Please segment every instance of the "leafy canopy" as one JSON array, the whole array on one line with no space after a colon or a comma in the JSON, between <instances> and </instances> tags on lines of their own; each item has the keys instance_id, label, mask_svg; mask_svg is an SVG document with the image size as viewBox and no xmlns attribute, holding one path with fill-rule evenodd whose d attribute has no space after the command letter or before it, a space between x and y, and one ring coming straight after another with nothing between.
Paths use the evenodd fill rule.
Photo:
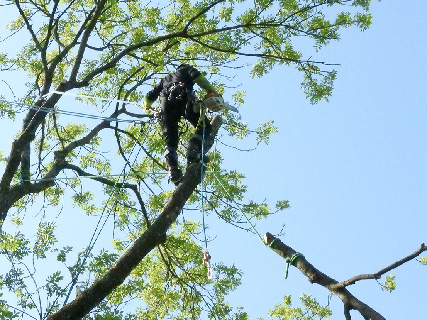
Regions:
<instances>
[{"instance_id":1,"label":"leafy canopy","mask_svg":"<svg viewBox=\"0 0 427 320\"><path fill-rule=\"evenodd\" d=\"M229 95L236 106L243 106L245 92L230 88L234 74L241 68L252 77L261 77L277 66L292 66L301 72L301 87L313 104L326 99L331 95L336 73L334 65L311 59L312 54L340 37L340 29L354 26L364 31L371 23L368 0L254 0L179 1L51 0L16 1L5 0L2 10L7 10L9 21L4 21L8 33L0 40L12 46L2 46L0 69L28 80L24 88L10 88L18 94L13 101L0 96L0 116L5 119L22 119L22 127L16 127L16 138L9 153L3 152L0 160L6 165L0 184L1 262L9 268L0 275L0 317L13 318L26 317L45 318L79 295L97 279L101 279L113 264L152 225L172 193L167 191L162 135L159 125L149 116L122 100L138 102L154 83L182 62L191 63L207 73L219 92ZM240 284L242 275L240 269L219 262L214 264L214 279L208 279L203 264L203 226L200 221L200 212L253 232L256 226L251 220L264 219L273 213L268 204L247 199L244 175L233 168L225 168L220 150L213 149L203 184L204 192L194 192L187 203L184 218L175 222L164 243L142 260L126 279L85 318L87 319L195 319L205 314L210 319L247 319L248 315L240 308L234 309L226 300L226 295ZM224 120L222 139L249 140L255 144L266 143L277 130L272 120L253 129L238 116L225 111L221 114ZM312 314L326 317L330 314L307 295L302 301ZM275 307L270 316L280 319L290 310L290 297L283 306ZM187 141L192 130L183 123L181 141ZM289 208L289 202L277 201L276 212ZM125 123L111 120L115 118L129 119ZM185 144L181 144L179 154L185 154ZM136 307L125 307L136 300ZM102 114L97 119L87 114Z\"/></svg>"}]
</instances>

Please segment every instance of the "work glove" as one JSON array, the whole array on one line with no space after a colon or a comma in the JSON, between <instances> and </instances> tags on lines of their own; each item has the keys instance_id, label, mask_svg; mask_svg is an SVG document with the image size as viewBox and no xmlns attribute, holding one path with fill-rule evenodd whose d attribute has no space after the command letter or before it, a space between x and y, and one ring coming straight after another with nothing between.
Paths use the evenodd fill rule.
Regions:
<instances>
[{"instance_id":1,"label":"work glove","mask_svg":"<svg viewBox=\"0 0 427 320\"><path fill-rule=\"evenodd\" d=\"M147 111L149 110L153 112L153 116L156 118L158 118L160 115L160 111L156 110L157 109L152 108L152 104L155 102L147 98L147 96L145 96L142 102L142 108Z\"/></svg>"},{"instance_id":2,"label":"work glove","mask_svg":"<svg viewBox=\"0 0 427 320\"><path fill-rule=\"evenodd\" d=\"M152 101L146 96L145 96L142 102L142 105L141 105L144 110L152 110L152 108L151 107L154 101Z\"/></svg>"},{"instance_id":3,"label":"work glove","mask_svg":"<svg viewBox=\"0 0 427 320\"><path fill-rule=\"evenodd\" d=\"M205 95L204 99L207 99L214 96L219 96L217 92L215 91L211 91L209 92Z\"/></svg>"}]
</instances>

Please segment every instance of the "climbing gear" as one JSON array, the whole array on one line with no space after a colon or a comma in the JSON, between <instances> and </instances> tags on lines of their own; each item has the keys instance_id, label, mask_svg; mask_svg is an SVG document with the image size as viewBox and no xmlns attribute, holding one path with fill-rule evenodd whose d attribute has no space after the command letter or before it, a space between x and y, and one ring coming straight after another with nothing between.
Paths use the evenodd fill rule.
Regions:
<instances>
[{"instance_id":1,"label":"climbing gear","mask_svg":"<svg viewBox=\"0 0 427 320\"><path fill-rule=\"evenodd\" d=\"M203 265L206 265L207 269L207 276L209 280L212 280L213 278L213 270L211 266L210 261L211 257L208 251L206 251L204 252L203 261Z\"/></svg>"},{"instance_id":2,"label":"climbing gear","mask_svg":"<svg viewBox=\"0 0 427 320\"><path fill-rule=\"evenodd\" d=\"M175 149L171 147L166 147L166 150L164 155L168 169L169 176L171 181L176 185L178 185L181 180L183 175L181 170L178 165L178 156Z\"/></svg>"},{"instance_id":3,"label":"climbing gear","mask_svg":"<svg viewBox=\"0 0 427 320\"><path fill-rule=\"evenodd\" d=\"M171 86L167 88L167 94L168 100L176 99L179 100L183 100L188 98L189 91L188 90L185 83L181 82L176 82L171 84Z\"/></svg>"}]
</instances>

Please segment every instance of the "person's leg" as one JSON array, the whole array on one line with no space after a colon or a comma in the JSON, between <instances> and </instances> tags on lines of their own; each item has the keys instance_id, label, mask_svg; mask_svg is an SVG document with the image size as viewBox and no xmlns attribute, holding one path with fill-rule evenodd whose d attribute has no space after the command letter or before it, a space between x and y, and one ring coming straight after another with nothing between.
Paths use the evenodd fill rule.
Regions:
<instances>
[{"instance_id":1,"label":"person's leg","mask_svg":"<svg viewBox=\"0 0 427 320\"><path fill-rule=\"evenodd\" d=\"M179 138L178 131L178 123L181 116L179 112L179 108L174 101L169 100L163 97L161 105L161 126L165 141L166 147L164 156L167 164L170 178L173 183L178 184L182 177L182 172L179 168L179 164L177 151Z\"/></svg>"}]
</instances>

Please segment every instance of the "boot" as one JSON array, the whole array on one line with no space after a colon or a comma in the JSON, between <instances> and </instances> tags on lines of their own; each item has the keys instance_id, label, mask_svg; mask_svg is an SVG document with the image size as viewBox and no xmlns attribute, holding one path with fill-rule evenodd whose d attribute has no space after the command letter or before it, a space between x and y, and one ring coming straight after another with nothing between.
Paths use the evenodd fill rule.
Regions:
<instances>
[{"instance_id":1,"label":"boot","mask_svg":"<svg viewBox=\"0 0 427 320\"><path fill-rule=\"evenodd\" d=\"M168 169L169 176L171 181L176 185L178 185L182 178L182 172L178 165L178 156L175 149L171 147L167 147L164 155Z\"/></svg>"}]
</instances>

